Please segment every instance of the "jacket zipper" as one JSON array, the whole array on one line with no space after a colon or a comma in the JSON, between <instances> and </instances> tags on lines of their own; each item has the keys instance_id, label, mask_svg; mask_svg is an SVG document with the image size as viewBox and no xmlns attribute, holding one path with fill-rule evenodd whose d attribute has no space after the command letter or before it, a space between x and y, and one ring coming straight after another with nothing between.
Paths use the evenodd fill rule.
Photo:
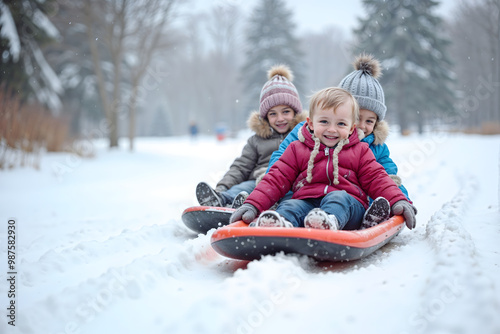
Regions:
<instances>
[{"instance_id":1,"label":"jacket zipper","mask_svg":"<svg viewBox=\"0 0 500 334\"><path fill-rule=\"evenodd\" d=\"M329 175L329 167L330 159L329 148L327 147L325 147L324 151L327 158L326 170L326 174L330 185L332 184L331 179ZM324 189L324 194L326 195L328 191L328 184Z\"/></svg>"}]
</instances>

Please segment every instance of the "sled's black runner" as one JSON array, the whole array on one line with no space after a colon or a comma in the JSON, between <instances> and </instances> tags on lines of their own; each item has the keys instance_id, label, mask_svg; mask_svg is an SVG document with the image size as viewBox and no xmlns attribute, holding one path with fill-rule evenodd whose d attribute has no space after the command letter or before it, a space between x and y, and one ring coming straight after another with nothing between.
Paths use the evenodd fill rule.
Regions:
<instances>
[{"instance_id":1,"label":"sled's black runner","mask_svg":"<svg viewBox=\"0 0 500 334\"><path fill-rule=\"evenodd\" d=\"M387 243L400 232L404 225L404 220L402 216L394 216L388 220L373 227L363 230L341 230L337 231L303 228L286 228L250 227L241 221L222 227L215 231L211 238L212 247L219 253L227 257L243 260L250 260L259 259L264 255L275 254L279 252L300 254L309 256L321 261L348 261L360 259L372 253Z\"/></svg>"},{"instance_id":2,"label":"sled's black runner","mask_svg":"<svg viewBox=\"0 0 500 334\"><path fill-rule=\"evenodd\" d=\"M225 225L229 224L229 219L231 215L235 210L235 209L223 207L195 206L186 209L182 214L182 219L185 225L192 230L198 233L202 233L204 234L213 228L218 228Z\"/></svg>"}]
</instances>

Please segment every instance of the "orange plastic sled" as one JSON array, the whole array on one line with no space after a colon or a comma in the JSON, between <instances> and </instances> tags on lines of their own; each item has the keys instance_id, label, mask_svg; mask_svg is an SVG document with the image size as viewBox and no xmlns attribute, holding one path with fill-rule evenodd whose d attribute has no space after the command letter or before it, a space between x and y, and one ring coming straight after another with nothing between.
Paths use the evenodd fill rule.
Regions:
<instances>
[{"instance_id":1,"label":"orange plastic sled","mask_svg":"<svg viewBox=\"0 0 500 334\"><path fill-rule=\"evenodd\" d=\"M213 234L211 238L211 245L219 253L224 256L235 259L246 260L260 259L263 255L275 254L280 252L306 255L321 261L350 261L359 259L372 253L387 243L400 232L404 225L404 218L400 216L393 216L388 220L366 230L341 230L337 231L303 228L262 228L250 227L245 223L241 221L219 228Z\"/></svg>"}]
</instances>

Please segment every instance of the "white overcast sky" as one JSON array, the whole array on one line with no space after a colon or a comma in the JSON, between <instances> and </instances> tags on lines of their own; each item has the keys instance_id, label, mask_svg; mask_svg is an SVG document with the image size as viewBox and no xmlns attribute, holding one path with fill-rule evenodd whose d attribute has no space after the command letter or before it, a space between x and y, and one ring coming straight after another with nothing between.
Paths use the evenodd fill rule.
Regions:
<instances>
[{"instance_id":1,"label":"white overcast sky","mask_svg":"<svg viewBox=\"0 0 500 334\"><path fill-rule=\"evenodd\" d=\"M297 25L299 33L307 31L319 32L329 25L334 25L344 27L346 33L350 33L350 31L358 25L357 17L364 17L364 12L361 0L284 0L288 8L293 10L294 14L293 20ZM253 8L261 0L190 0L194 7L188 6L192 9L205 10L215 4L234 3L239 5L245 12L250 13ZM440 5L436 8L438 13L446 17L450 15L457 2L453 0L442 0Z\"/></svg>"}]
</instances>

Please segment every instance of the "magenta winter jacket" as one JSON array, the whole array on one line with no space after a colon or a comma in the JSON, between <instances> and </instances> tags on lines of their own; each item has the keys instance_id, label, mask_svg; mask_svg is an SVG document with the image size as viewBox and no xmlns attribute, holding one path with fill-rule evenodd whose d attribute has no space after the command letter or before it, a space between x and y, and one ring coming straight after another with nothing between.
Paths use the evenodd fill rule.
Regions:
<instances>
[{"instance_id":1,"label":"magenta winter jacket","mask_svg":"<svg viewBox=\"0 0 500 334\"><path fill-rule=\"evenodd\" d=\"M294 192L293 199L320 198L332 191L344 190L358 200L366 209L368 205L367 195L374 199L381 196L387 199L391 205L400 200L406 200L405 196L383 168L376 160L367 143L361 143L356 130L349 138L342 141L333 148L329 148L319 142L309 129L306 123L299 132L299 141L292 142L287 148L283 154L249 196L245 202L253 205L261 212L268 209L290 190Z\"/></svg>"}]
</instances>

